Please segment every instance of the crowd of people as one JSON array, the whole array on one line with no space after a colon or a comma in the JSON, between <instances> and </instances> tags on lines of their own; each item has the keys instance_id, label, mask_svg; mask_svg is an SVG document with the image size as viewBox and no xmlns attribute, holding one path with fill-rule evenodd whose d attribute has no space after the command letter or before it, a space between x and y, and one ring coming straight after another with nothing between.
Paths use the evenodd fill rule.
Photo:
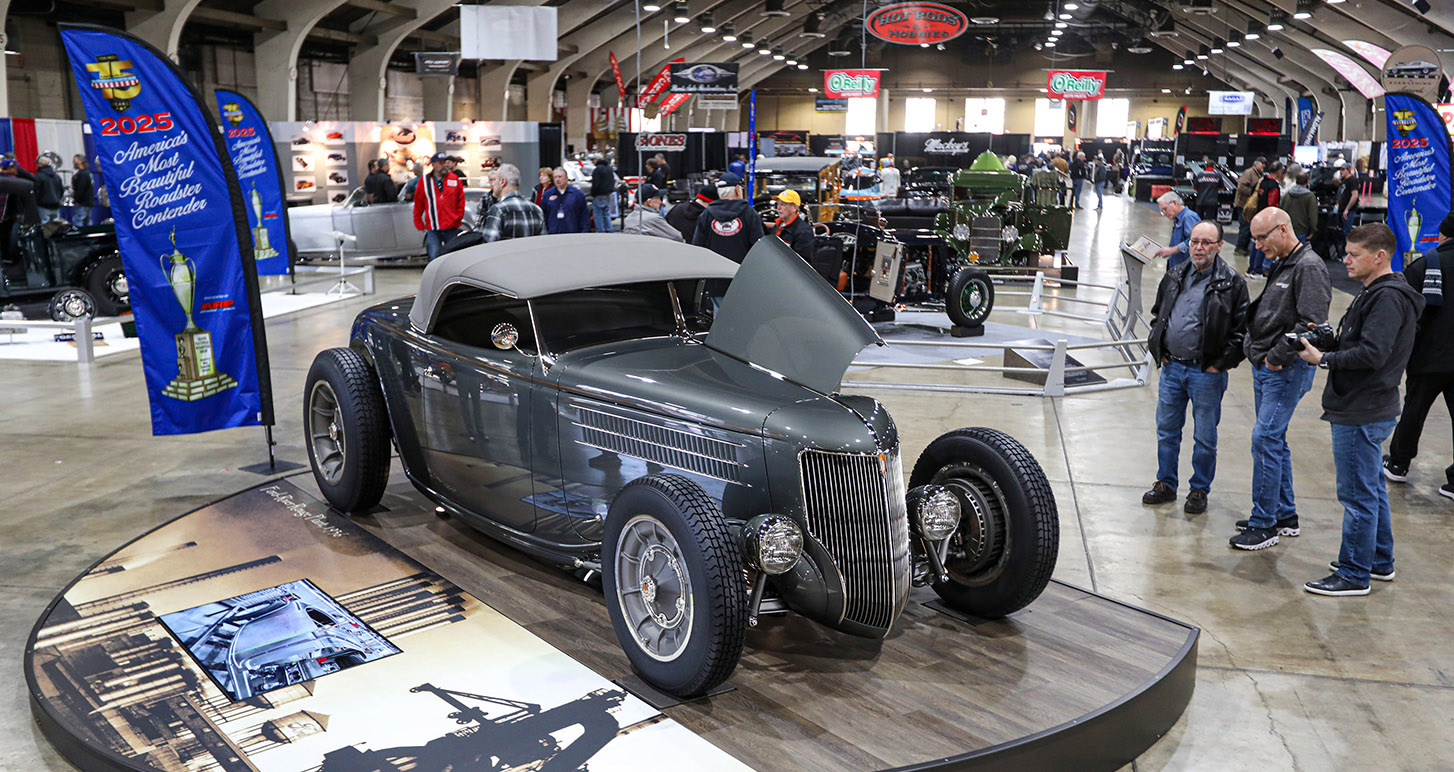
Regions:
<instances>
[{"instance_id":1,"label":"crowd of people","mask_svg":"<svg viewBox=\"0 0 1454 772\"><path fill-rule=\"evenodd\" d=\"M1169 259L1153 305L1149 349L1161 369L1156 413L1158 476L1141 500L1152 507L1178 499L1180 447L1189 405L1193 424L1192 469L1183 511L1204 514L1216 469L1221 406L1231 371L1245 359L1251 366L1255 416L1250 438L1252 486L1249 518L1236 522L1230 548L1259 551L1301 534L1287 430L1302 397L1311 390L1317 368L1329 371L1322 397L1322 419L1330 423L1337 496L1344 510L1341 548L1327 576L1305 583L1305 591L1328 596L1366 595L1371 582L1394 579L1393 539L1385 481L1406 482L1429 407L1441 393L1454 413L1454 359L1449 334L1454 331L1454 314L1442 315L1442 263L1454 259L1454 214L1441 223L1439 244L1397 273L1393 267L1398 242L1391 228L1381 223L1354 225L1365 166L1337 163L1340 188L1337 204L1346 237L1339 249L1349 277L1362 287L1335 328L1328 320L1332 291L1327 265L1308 243L1317 209L1308 212L1308 172L1259 158L1244 172L1237 188L1241 231L1235 253L1249 255L1249 276L1265 276L1263 289L1253 300L1246 279L1221 257L1224 229L1214 218L1201 218L1173 192L1157 199L1162 214L1173 221L1172 243L1157 255ZM1450 465L1439 494L1454 499L1454 465ZM1407 396L1401 400L1400 386L1407 368ZM1382 455L1382 444L1392 435L1388 455Z\"/></svg>"}]
</instances>

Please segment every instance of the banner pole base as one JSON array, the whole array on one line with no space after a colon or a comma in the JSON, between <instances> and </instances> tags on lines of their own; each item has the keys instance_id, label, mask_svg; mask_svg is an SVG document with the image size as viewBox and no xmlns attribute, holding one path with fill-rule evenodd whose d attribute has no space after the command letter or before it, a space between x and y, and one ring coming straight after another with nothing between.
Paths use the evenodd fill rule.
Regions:
<instances>
[{"instance_id":1,"label":"banner pole base","mask_svg":"<svg viewBox=\"0 0 1454 772\"><path fill-rule=\"evenodd\" d=\"M269 457L267 462L238 467L242 471L262 475L270 475L301 468L303 464L294 462L277 460L274 450L276 443L272 435L272 425L265 425L265 440Z\"/></svg>"}]
</instances>

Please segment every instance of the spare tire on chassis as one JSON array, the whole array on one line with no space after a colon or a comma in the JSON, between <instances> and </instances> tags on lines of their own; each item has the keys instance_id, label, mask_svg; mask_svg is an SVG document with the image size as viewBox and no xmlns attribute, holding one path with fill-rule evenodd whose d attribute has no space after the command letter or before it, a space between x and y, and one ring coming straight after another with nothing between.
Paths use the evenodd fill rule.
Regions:
<instances>
[{"instance_id":1,"label":"spare tire on chassis","mask_svg":"<svg viewBox=\"0 0 1454 772\"><path fill-rule=\"evenodd\" d=\"M657 689L681 697L699 697L727 679L740 660L747 623L743 560L718 505L694 481L676 474L656 474L635 479L620 490L607 513L601 560L606 605L618 640L636 672Z\"/></svg>"},{"instance_id":2,"label":"spare tire on chassis","mask_svg":"<svg viewBox=\"0 0 1454 772\"><path fill-rule=\"evenodd\" d=\"M1000 618L1026 606L1046 589L1058 555L1059 527L1055 498L1042 468L1028 450L1006 433L986 428L963 428L941 435L920 454L909 480L910 488L931 484L947 487L958 499L961 514L958 528L948 539L948 549L943 562L948 581L932 580L933 589L948 605L964 613L984 618Z\"/></svg>"},{"instance_id":3,"label":"spare tire on chassis","mask_svg":"<svg viewBox=\"0 0 1454 772\"><path fill-rule=\"evenodd\" d=\"M318 353L307 375L303 418L305 440L315 480L326 500L340 512L362 511L377 505L382 497L389 473L391 451L388 415L378 377L369 361L360 353L348 348L331 348Z\"/></svg>"}]
</instances>

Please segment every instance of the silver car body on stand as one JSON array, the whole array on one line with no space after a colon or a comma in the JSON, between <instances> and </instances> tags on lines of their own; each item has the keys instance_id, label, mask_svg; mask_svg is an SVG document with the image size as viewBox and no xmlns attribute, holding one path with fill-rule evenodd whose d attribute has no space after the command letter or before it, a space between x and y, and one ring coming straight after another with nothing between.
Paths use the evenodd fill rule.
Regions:
<instances>
[{"instance_id":1,"label":"silver car body on stand","mask_svg":"<svg viewBox=\"0 0 1454 772\"><path fill-rule=\"evenodd\" d=\"M314 205L289 208L288 214L297 256L300 261L335 259L339 254L339 241L332 233L336 231L356 237L356 241L345 240L342 248L344 259L389 259L425 255L424 233L414 228L412 200L381 204L366 204L363 188L356 188L343 203ZM479 203L484 193L483 189L466 188L464 228L476 229Z\"/></svg>"}]
</instances>

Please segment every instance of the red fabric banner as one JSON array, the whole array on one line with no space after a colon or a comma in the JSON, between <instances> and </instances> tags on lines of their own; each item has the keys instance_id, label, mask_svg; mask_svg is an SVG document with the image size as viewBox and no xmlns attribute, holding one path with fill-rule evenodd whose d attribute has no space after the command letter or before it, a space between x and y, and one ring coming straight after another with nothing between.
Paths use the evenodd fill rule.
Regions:
<instances>
[{"instance_id":1,"label":"red fabric banner","mask_svg":"<svg viewBox=\"0 0 1454 772\"><path fill-rule=\"evenodd\" d=\"M670 63L684 62L686 58L678 58L665 65L639 97L637 101L637 108L643 108L655 101L658 96L665 90L670 81Z\"/></svg>"},{"instance_id":2,"label":"red fabric banner","mask_svg":"<svg viewBox=\"0 0 1454 772\"><path fill-rule=\"evenodd\" d=\"M624 80L619 66L619 62L614 52L609 52L609 60L618 90L618 108L624 104L625 89Z\"/></svg>"},{"instance_id":3,"label":"red fabric banner","mask_svg":"<svg viewBox=\"0 0 1454 772\"><path fill-rule=\"evenodd\" d=\"M663 101L658 115L663 116L669 115L694 95L689 94L673 94Z\"/></svg>"}]
</instances>

